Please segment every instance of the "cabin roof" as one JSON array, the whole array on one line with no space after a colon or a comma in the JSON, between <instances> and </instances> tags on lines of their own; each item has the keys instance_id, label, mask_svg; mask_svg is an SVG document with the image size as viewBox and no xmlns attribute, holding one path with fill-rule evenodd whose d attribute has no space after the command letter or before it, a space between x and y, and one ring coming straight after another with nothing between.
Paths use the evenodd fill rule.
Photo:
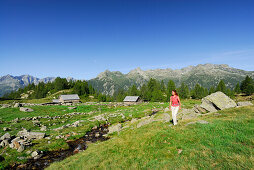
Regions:
<instances>
[{"instance_id":1,"label":"cabin roof","mask_svg":"<svg viewBox=\"0 0 254 170\"><path fill-rule=\"evenodd\" d=\"M139 98L139 96L126 96L124 100L122 101L127 102L137 102Z\"/></svg>"},{"instance_id":2,"label":"cabin roof","mask_svg":"<svg viewBox=\"0 0 254 170\"><path fill-rule=\"evenodd\" d=\"M76 94L72 94L68 95L62 95L58 98L60 99L65 100L80 100L79 96Z\"/></svg>"},{"instance_id":3,"label":"cabin roof","mask_svg":"<svg viewBox=\"0 0 254 170\"><path fill-rule=\"evenodd\" d=\"M58 100L60 99L53 99L52 102L57 103L61 102Z\"/></svg>"}]
</instances>

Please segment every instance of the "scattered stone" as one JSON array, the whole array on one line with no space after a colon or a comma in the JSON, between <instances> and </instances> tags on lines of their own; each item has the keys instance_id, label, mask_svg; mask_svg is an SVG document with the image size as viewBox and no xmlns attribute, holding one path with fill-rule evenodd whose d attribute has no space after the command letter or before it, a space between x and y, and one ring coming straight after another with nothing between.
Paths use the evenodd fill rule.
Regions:
<instances>
[{"instance_id":1,"label":"scattered stone","mask_svg":"<svg viewBox=\"0 0 254 170\"><path fill-rule=\"evenodd\" d=\"M200 120L198 121L196 122L198 123L203 124L207 124L210 123L204 120Z\"/></svg>"},{"instance_id":2,"label":"scattered stone","mask_svg":"<svg viewBox=\"0 0 254 170\"><path fill-rule=\"evenodd\" d=\"M27 155L28 153L28 155L32 153L31 149L30 151L29 149L26 153Z\"/></svg>"},{"instance_id":3,"label":"scattered stone","mask_svg":"<svg viewBox=\"0 0 254 170\"><path fill-rule=\"evenodd\" d=\"M24 107L20 107L20 111L26 112L30 112L35 111L33 109Z\"/></svg>"},{"instance_id":4,"label":"scattered stone","mask_svg":"<svg viewBox=\"0 0 254 170\"><path fill-rule=\"evenodd\" d=\"M41 151L34 151L33 153L32 151L31 157L32 155L33 159L39 159L43 154L43 152Z\"/></svg>"},{"instance_id":5,"label":"scattered stone","mask_svg":"<svg viewBox=\"0 0 254 170\"><path fill-rule=\"evenodd\" d=\"M122 126L119 122L118 124L111 126L108 128L109 132L107 133L110 134L116 132L120 132L122 128Z\"/></svg>"},{"instance_id":6,"label":"scattered stone","mask_svg":"<svg viewBox=\"0 0 254 170\"><path fill-rule=\"evenodd\" d=\"M24 145L20 145L20 146L17 151L19 152L23 152L25 148L24 149Z\"/></svg>"},{"instance_id":7,"label":"scattered stone","mask_svg":"<svg viewBox=\"0 0 254 170\"><path fill-rule=\"evenodd\" d=\"M2 107L0 108L8 108L12 106L8 104L7 104L2 104Z\"/></svg>"},{"instance_id":8,"label":"scattered stone","mask_svg":"<svg viewBox=\"0 0 254 170\"><path fill-rule=\"evenodd\" d=\"M9 144L8 140L2 140L2 143L1 141L0 146L5 147L5 146L9 146Z\"/></svg>"},{"instance_id":9,"label":"scattered stone","mask_svg":"<svg viewBox=\"0 0 254 170\"><path fill-rule=\"evenodd\" d=\"M25 137L29 139L41 139L45 137L45 133L37 132L29 132L25 129L23 130L18 132L17 136L21 137Z\"/></svg>"},{"instance_id":10,"label":"scattered stone","mask_svg":"<svg viewBox=\"0 0 254 170\"><path fill-rule=\"evenodd\" d=\"M133 118L131 121L131 125L132 124L138 121L138 119L137 118Z\"/></svg>"},{"instance_id":11,"label":"scattered stone","mask_svg":"<svg viewBox=\"0 0 254 170\"><path fill-rule=\"evenodd\" d=\"M100 135L100 133L96 133L95 136L95 137L99 137Z\"/></svg>"},{"instance_id":12,"label":"scattered stone","mask_svg":"<svg viewBox=\"0 0 254 170\"><path fill-rule=\"evenodd\" d=\"M20 160L23 160L27 158L24 157L16 157Z\"/></svg>"},{"instance_id":13,"label":"scattered stone","mask_svg":"<svg viewBox=\"0 0 254 170\"><path fill-rule=\"evenodd\" d=\"M15 103L13 107L15 108L20 107L22 107L22 104L18 103Z\"/></svg>"},{"instance_id":14,"label":"scattered stone","mask_svg":"<svg viewBox=\"0 0 254 170\"><path fill-rule=\"evenodd\" d=\"M11 137L9 133L5 133L0 139L1 140L9 140Z\"/></svg>"},{"instance_id":15,"label":"scattered stone","mask_svg":"<svg viewBox=\"0 0 254 170\"><path fill-rule=\"evenodd\" d=\"M178 154L181 154L183 150L182 149L178 149Z\"/></svg>"},{"instance_id":16,"label":"scattered stone","mask_svg":"<svg viewBox=\"0 0 254 170\"><path fill-rule=\"evenodd\" d=\"M241 102L237 102L237 106L247 106L254 105L249 101L245 101Z\"/></svg>"},{"instance_id":17,"label":"scattered stone","mask_svg":"<svg viewBox=\"0 0 254 170\"><path fill-rule=\"evenodd\" d=\"M77 107L68 107L69 110L77 109Z\"/></svg>"},{"instance_id":18,"label":"scattered stone","mask_svg":"<svg viewBox=\"0 0 254 170\"><path fill-rule=\"evenodd\" d=\"M41 131L46 131L47 129L47 127L43 125L40 130Z\"/></svg>"},{"instance_id":19,"label":"scattered stone","mask_svg":"<svg viewBox=\"0 0 254 170\"><path fill-rule=\"evenodd\" d=\"M38 120L34 120L33 122L32 120L33 126L39 126L40 127L41 126L41 122Z\"/></svg>"},{"instance_id":20,"label":"scattered stone","mask_svg":"<svg viewBox=\"0 0 254 170\"><path fill-rule=\"evenodd\" d=\"M170 115L167 113L163 113L162 121L163 120L165 122L169 122L170 120Z\"/></svg>"},{"instance_id":21,"label":"scattered stone","mask_svg":"<svg viewBox=\"0 0 254 170\"><path fill-rule=\"evenodd\" d=\"M164 112L170 112L169 106L168 108L167 106L164 110Z\"/></svg>"},{"instance_id":22,"label":"scattered stone","mask_svg":"<svg viewBox=\"0 0 254 170\"><path fill-rule=\"evenodd\" d=\"M151 118L149 116L148 120L147 117L144 117L144 120L140 121L137 125L137 128L141 127L148 124L152 123L154 120Z\"/></svg>"},{"instance_id":23,"label":"scattered stone","mask_svg":"<svg viewBox=\"0 0 254 170\"><path fill-rule=\"evenodd\" d=\"M187 123L186 126L193 124L199 123L202 124L206 124L210 123L204 120L197 120L199 121L195 121Z\"/></svg>"},{"instance_id":24,"label":"scattered stone","mask_svg":"<svg viewBox=\"0 0 254 170\"><path fill-rule=\"evenodd\" d=\"M3 131L10 131L11 129L7 127L5 127L4 126Z\"/></svg>"}]
</instances>

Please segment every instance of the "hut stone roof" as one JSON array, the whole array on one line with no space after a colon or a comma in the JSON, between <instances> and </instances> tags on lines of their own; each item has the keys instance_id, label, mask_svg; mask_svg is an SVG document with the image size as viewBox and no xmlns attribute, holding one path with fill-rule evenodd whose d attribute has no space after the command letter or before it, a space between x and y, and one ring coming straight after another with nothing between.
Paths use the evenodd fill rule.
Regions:
<instances>
[{"instance_id":1,"label":"hut stone roof","mask_svg":"<svg viewBox=\"0 0 254 170\"><path fill-rule=\"evenodd\" d=\"M61 102L58 100L60 99L53 99L52 102L57 103Z\"/></svg>"},{"instance_id":2,"label":"hut stone roof","mask_svg":"<svg viewBox=\"0 0 254 170\"><path fill-rule=\"evenodd\" d=\"M79 96L76 94L72 94L68 95L61 95L59 98L59 99L64 100L80 100Z\"/></svg>"},{"instance_id":3,"label":"hut stone roof","mask_svg":"<svg viewBox=\"0 0 254 170\"><path fill-rule=\"evenodd\" d=\"M122 101L127 102L137 102L139 98L139 96L126 96L124 100Z\"/></svg>"}]
</instances>

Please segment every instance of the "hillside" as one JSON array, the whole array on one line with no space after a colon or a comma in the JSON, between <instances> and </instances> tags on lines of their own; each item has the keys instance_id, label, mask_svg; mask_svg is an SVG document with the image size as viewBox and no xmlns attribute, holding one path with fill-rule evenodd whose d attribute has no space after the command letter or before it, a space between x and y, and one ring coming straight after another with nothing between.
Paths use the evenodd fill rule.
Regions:
<instances>
[{"instance_id":1,"label":"hillside","mask_svg":"<svg viewBox=\"0 0 254 170\"><path fill-rule=\"evenodd\" d=\"M124 123L125 129L118 134L116 133L112 135L110 140L89 145L88 149L82 152L68 158L63 161L54 163L47 169L51 170L62 169L252 169L254 165L253 157L254 151L253 146L254 134L253 136L254 124L254 107L251 106L243 108L226 109L215 114L200 117L196 119L181 121L180 126L169 127L169 123L153 122L138 128L134 128L136 124L132 124Z\"/></svg>"},{"instance_id":2,"label":"hillside","mask_svg":"<svg viewBox=\"0 0 254 170\"><path fill-rule=\"evenodd\" d=\"M196 169L201 168L225 168L229 169L240 168L249 169L252 167L253 143L254 136L253 135L254 106L239 106L230 109L218 110L215 112L205 112L195 111L201 100L182 99L182 108L177 116L179 125L172 127L170 110L167 108L170 103L157 102L153 102L130 105L120 102L90 102L77 104L72 106L60 105L45 105L30 103L21 103L22 106L14 104L2 104L0 111L0 128L4 130L0 132L0 168L15 169L42 169L51 165L48 169L92 169L96 168L103 169L121 168L122 169L158 168L165 169L183 168L187 169L192 168ZM236 101L244 101L248 100L250 96L237 96ZM32 110L27 112L22 111L23 106ZM222 107L214 100L218 109ZM229 103L223 100L220 102L225 102L228 107ZM216 92L217 96L222 92Z\"/></svg>"}]
</instances>

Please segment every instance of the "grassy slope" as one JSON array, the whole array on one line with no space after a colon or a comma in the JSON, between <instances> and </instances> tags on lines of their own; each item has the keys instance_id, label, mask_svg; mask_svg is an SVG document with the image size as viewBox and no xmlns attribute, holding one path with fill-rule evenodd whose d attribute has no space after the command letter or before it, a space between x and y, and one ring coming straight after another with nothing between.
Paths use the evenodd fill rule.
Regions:
<instances>
[{"instance_id":1,"label":"grassy slope","mask_svg":"<svg viewBox=\"0 0 254 170\"><path fill-rule=\"evenodd\" d=\"M94 126L104 122L91 122L87 120L87 119L99 114L123 113L127 119L142 117L153 112L150 110L153 108L165 108L168 104L153 103L145 104L145 103L140 105L126 106L111 107L106 105L102 106L94 105L78 105L77 109L71 110L68 109L68 106L30 106L35 111L26 113L19 111L19 108L0 108L0 119L4 122L1 124L0 122L0 137L7 132L2 131L3 127L7 127L11 128L10 135L16 135L18 131L20 131L22 127L32 131L39 131L40 127L34 126L33 125L32 121L20 121L17 123L13 123L12 120L16 118L28 117L41 116L47 115L52 116L61 115L72 112L80 112L87 113L93 111L93 115L77 115L70 117L64 117L60 119L52 120L44 119L40 119L41 123L46 126L51 128L45 132L52 138L50 145L46 139L37 140L33 140L34 146L26 148L25 152L19 153L13 149L7 148L6 150L0 147L0 153L9 153L1 155L6 159L0 163L0 169L8 165L17 162L25 162L27 159L19 160L18 157L27 157L26 151L29 150L33 151L37 149L45 151L52 150L57 150L63 148L67 148L68 146L64 140L65 139L55 139L55 136L60 135L65 135L69 134L71 135L68 140L72 139L76 139L82 136ZM53 129L76 121L79 120L84 120L83 125L79 127L75 128L68 128L58 131L51 130ZM111 124L115 123L120 122L124 119L120 116L108 119ZM198 103L194 101L185 101L186 107L190 107L196 103ZM54 123L57 125L52 125ZM48 125L51 124L51 126ZM72 133L75 132L75 134Z\"/></svg>"},{"instance_id":2,"label":"grassy slope","mask_svg":"<svg viewBox=\"0 0 254 170\"><path fill-rule=\"evenodd\" d=\"M219 112L222 115L215 115L213 114L199 118L209 121L209 124L196 124L185 126L190 121L183 121L177 126L170 128L167 123L155 122L137 129L129 129L122 131L119 135L115 134L110 140L103 142L89 145L87 150L78 154L68 158L63 161L52 164L48 169L125 169L172 169L176 168L187 169L200 169L207 168L211 169L215 168L226 169L252 169L254 166L254 132L254 106L238 108L224 110ZM182 153L178 153L181 149Z\"/></svg>"}]
</instances>

